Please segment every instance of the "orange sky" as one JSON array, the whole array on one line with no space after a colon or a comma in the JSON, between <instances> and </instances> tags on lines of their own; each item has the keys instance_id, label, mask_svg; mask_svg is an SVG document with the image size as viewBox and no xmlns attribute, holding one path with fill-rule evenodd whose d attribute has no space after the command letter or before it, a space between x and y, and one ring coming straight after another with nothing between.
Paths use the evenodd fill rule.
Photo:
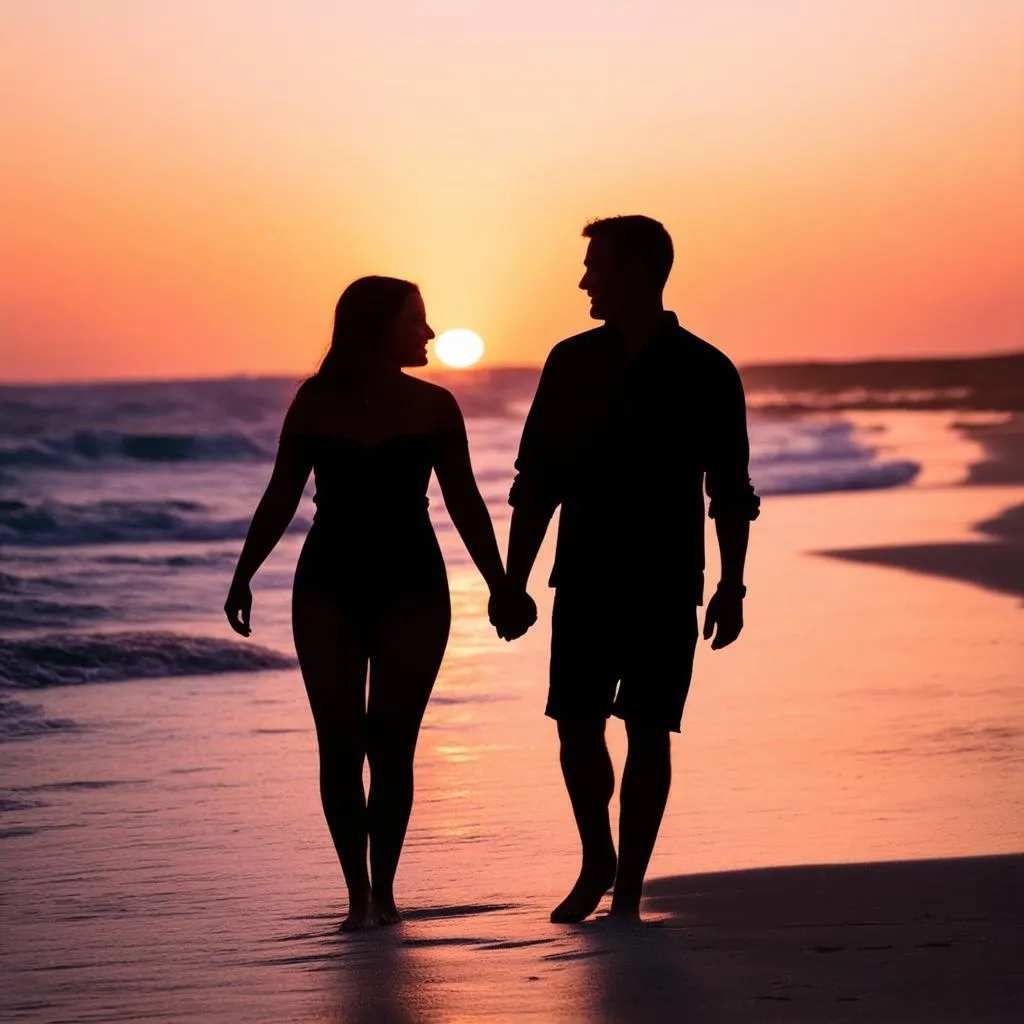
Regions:
<instances>
[{"instance_id":1,"label":"orange sky","mask_svg":"<svg viewBox=\"0 0 1024 1024\"><path fill-rule=\"evenodd\" d=\"M1024 347L1024 5L1017 0L708 1L525 0L499 5L470 0L377 0L360 11L334 0L265 3L243 0L11 0L0 7L0 192L0 380L306 373L323 350L339 289L362 273L391 273L420 282L434 328L470 327L485 337L490 364L539 362L556 339L589 326L579 280L583 223L593 216L640 211L662 219L676 240L677 260L666 298L685 323L740 361L989 351Z\"/></svg>"}]
</instances>

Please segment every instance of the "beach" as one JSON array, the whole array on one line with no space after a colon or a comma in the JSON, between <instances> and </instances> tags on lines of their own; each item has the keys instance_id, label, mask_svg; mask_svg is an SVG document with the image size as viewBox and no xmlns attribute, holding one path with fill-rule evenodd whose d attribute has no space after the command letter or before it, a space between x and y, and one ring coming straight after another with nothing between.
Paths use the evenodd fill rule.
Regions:
<instances>
[{"instance_id":1,"label":"beach","mask_svg":"<svg viewBox=\"0 0 1024 1024\"><path fill-rule=\"evenodd\" d=\"M269 2L0 0L4 273L0 287L0 1024L1024 1024L1024 0L771 0ZM612 858L583 806L610 789L589 729L543 714L585 708L604 668L621 675L606 738L616 782L608 809L622 878L582 923L551 923L573 913L582 850L561 758L587 835L586 882L608 880ZM529 582L538 620L511 644L487 620L511 631L530 604L503 581L463 452L463 421L474 479L504 561L511 531L558 499ZM647 727L686 685L681 730L666 738ZM371 892L357 863L364 833L357 777L363 741L377 771L362 764ZM640 890L631 846L645 854L668 776L671 788ZM369 722L362 717L348 677L366 650ZM559 624L552 645L552 574L561 525ZM445 575L453 614L445 651L438 631ZM323 803L354 889L351 904Z\"/></svg>"},{"instance_id":2,"label":"beach","mask_svg":"<svg viewBox=\"0 0 1024 1024\"><path fill-rule=\"evenodd\" d=\"M551 926L546 916L575 879L578 851L551 722L542 717L551 593L543 584L552 554L550 535L533 578L540 624L513 646L495 639L485 619L486 592L469 564L449 558L454 616L452 639L419 741L416 804L395 891L407 919L396 928L343 937L344 890L319 808L313 727L295 666L249 655L243 670L111 679L4 691L19 706L24 736L1 745L0 879L3 893L1 1016L11 1020L566 1021L1012 1021L1024 1000L1020 950L1024 920L1024 638L1019 574L1024 477L1018 456L1019 421L1009 416L957 426L957 415L869 413L888 424L883 471L894 479L912 462L916 473L892 487L771 495L753 529L744 636L726 652L700 647L682 733L673 741L674 786L650 872L643 928L619 931L600 919L577 926ZM288 659L287 582L302 535L288 535L255 584L254 643ZM182 583L160 606L159 632L195 636L198 657L219 658L225 625L195 612L200 569L166 563L160 571ZM509 473L483 460L482 487L496 510ZM28 579L45 548L18 546L12 576ZM625 752L621 723L611 722L608 738L618 772ZM96 549L85 546L61 565L71 581ZM470 422L474 451L486 449L488 424ZM186 557L160 538L145 557ZM210 580L229 573L213 546ZM126 612L106 629L142 629ZM36 633L10 633L8 649Z\"/></svg>"}]
</instances>

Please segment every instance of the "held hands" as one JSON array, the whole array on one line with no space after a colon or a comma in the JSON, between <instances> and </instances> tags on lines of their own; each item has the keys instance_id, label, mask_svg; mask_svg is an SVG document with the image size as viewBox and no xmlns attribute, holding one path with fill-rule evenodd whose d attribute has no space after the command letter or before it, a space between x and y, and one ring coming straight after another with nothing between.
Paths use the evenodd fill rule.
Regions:
<instances>
[{"instance_id":1,"label":"held hands","mask_svg":"<svg viewBox=\"0 0 1024 1024\"><path fill-rule=\"evenodd\" d=\"M705 640L711 639L713 632L714 636L711 645L713 650L724 648L735 641L743 629L743 598L746 588L720 585L708 603L705 615L703 634Z\"/></svg>"},{"instance_id":2,"label":"held hands","mask_svg":"<svg viewBox=\"0 0 1024 1024\"><path fill-rule=\"evenodd\" d=\"M524 635L537 619L537 609L534 601L524 589L511 588L506 581L492 591L488 605L488 615L490 623L495 627L499 637L507 641L512 641Z\"/></svg>"},{"instance_id":3,"label":"held hands","mask_svg":"<svg viewBox=\"0 0 1024 1024\"><path fill-rule=\"evenodd\" d=\"M252 592L247 582L237 580L233 580L224 606L224 610L231 628L241 636L248 637L251 633L250 619L252 604Z\"/></svg>"}]
</instances>

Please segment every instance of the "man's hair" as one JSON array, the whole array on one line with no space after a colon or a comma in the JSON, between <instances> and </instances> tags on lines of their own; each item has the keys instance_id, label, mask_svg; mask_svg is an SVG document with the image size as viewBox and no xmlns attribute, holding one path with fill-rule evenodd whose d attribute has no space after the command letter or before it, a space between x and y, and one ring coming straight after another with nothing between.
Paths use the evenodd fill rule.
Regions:
<instances>
[{"instance_id":1,"label":"man's hair","mask_svg":"<svg viewBox=\"0 0 1024 1024\"><path fill-rule=\"evenodd\" d=\"M627 215L593 220L584 227L582 234L587 239L605 238L609 240L617 263L621 265L633 261L639 261L652 284L660 290L664 287L673 264L674 252L671 238L661 223L649 217L638 215Z\"/></svg>"}]
</instances>

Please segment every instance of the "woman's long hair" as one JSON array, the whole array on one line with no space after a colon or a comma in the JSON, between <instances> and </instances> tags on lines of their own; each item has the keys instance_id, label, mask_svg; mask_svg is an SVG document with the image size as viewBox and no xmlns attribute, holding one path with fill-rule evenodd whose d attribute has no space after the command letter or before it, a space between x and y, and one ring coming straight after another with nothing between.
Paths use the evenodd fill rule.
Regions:
<instances>
[{"instance_id":1,"label":"woman's long hair","mask_svg":"<svg viewBox=\"0 0 1024 1024\"><path fill-rule=\"evenodd\" d=\"M417 286L409 281L384 276L367 276L355 280L343 291L336 305L334 324L330 346L316 371L315 378L326 383L343 384L355 378L373 362L387 333L409 296L418 292Z\"/></svg>"}]
</instances>

